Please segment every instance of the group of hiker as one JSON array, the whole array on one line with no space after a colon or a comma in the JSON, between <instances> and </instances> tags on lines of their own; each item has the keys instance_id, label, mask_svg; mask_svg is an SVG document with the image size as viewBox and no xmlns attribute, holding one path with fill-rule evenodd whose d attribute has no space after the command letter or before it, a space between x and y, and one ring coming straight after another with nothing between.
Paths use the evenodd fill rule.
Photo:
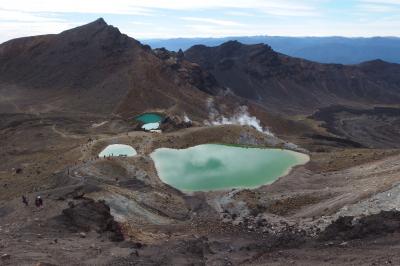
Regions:
<instances>
[{"instance_id":1,"label":"group of hiker","mask_svg":"<svg viewBox=\"0 0 400 266\"><path fill-rule=\"evenodd\" d=\"M35 199L35 205L37 208L41 208L43 205L43 198L42 200L41 196L37 196ZM26 206L30 205L29 204L27 197L24 195L22 195L22 203Z\"/></svg>"}]
</instances>

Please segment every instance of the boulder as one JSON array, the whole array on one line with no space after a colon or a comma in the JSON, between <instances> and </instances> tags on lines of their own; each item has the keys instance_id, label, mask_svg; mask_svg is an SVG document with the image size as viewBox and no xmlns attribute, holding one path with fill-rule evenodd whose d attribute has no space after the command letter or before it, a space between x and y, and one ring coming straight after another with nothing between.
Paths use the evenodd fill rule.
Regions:
<instances>
[{"instance_id":1,"label":"boulder","mask_svg":"<svg viewBox=\"0 0 400 266\"><path fill-rule=\"evenodd\" d=\"M115 221L113 216L110 213L110 209L108 205L103 201L95 201L91 199L85 199L77 204L69 204L68 208L63 210L63 214L70 226L86 232L91 231L95 231L100 233L110 232L110 239L113 241L122 241L124 238L119 224Z\"/></svg>"},{"instance_id":2,"label":"boulder","mask_svg":"<svg viewBox=\"0 0 400 266\"><path fill-rule=\"evenodd\" d=\"M2 259L0 260L8 260L12 257L8 254L4 254L3 255L2 254L0 258Z\"/></svg>"},{"instance_id":3,"label":"boulder","mask_svg":"<svg viewBox=\"0 0 400 266\"><path fill-rule=\"evenodd\" d=\"M348 216L340 217L335 221L333 222L321 233L320 238L322 240L344 240L361 239L370 236L384 235L389 233L400 232L400 211L383 211L379 213L359 218Z\"/></svg>"},{"instance_id":4,"label":"boulder","mask_svg":"<svg viewBox=\"0 0 400 266\"><path fill-rule=\"evenodd\" d=\"M160 126L160 129L164 132L170 132L175 131L181 129L188 128L192 126L192 122L188 122L186 121L182 118L178 116L169 116L164 119Z\"/></svg>"}]
</instances>

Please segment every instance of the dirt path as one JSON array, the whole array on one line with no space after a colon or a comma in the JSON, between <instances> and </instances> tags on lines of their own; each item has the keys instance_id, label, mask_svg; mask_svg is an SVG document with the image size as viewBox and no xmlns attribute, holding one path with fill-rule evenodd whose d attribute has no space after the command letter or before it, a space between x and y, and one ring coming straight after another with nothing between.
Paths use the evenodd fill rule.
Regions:
<instances>
[{"instance_id":1,"label":"dirt path","mask_svg":"<svg viewBox=\"0 0 400 266\"><path fill-rule=\"evenodd\" d=\"M81 136L69 133L67 134L57 129L55 124L53 124L52 128L51 126L52 131L64 138L81 139L85 137L83 136Z\"/></svg>"}]
</instances>

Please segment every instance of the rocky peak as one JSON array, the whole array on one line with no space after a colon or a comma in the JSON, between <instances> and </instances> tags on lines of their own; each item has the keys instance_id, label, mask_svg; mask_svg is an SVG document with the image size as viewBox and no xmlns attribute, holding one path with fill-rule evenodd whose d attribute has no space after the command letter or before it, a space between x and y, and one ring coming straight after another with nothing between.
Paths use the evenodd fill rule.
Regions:
<instances>
[{"instance_id":1,"label":"rocky peak","mask_svg":"<svg viewBox=\"0 0 400 266\"><path fill-rule=\"evenodd\" d=\"M159 58L163 60L166 60L172 57L176 57L175 56L174 52L170 51L166 50L168 49L162 48L157 48L153 50L153 53Z\"/></svg>"},{"instance_id":2,"label":"rocky peak","mask_svg":"<svg viewBox=\"0 0 400 266\"><path fill-rule=\"evenodd\" d=\"M372 60L364 62L360 64L361 66L376 67L386 66L387 65L393 64L395 63L390 63L380 59L374 59L376 60Z\"/></svg>"},{"instance_id":3,"label":"rocky peak","mask_svg":"<svg viewBox=\"0 0 400 266\"><path fill-rule=\"evenodd\" d=\"M60 34L62 34L67 35L65 34L70 34L78 32L87 34L103 30L108 27L112 28L112 26L110 26L105 22L103 18L100 18L96 20L87 24L70 29L65 31Z\"/></svg>"},{"instance_id":4,"label":"rocky peak","mask_svg":"<svg viewBox=\"0 0 400 266\"><path fill-rule=\"evenodd\" d=\"M108 25L105 20L101 17L91 23L89 24L93 24L101 26L105 25L103 26L108 26Z\"/></svg>"},{"instance_id":5,"label":"rocky peak","mask_svg":"<svg viewBox=\"0 0 400 266\"><path fill-rule=\"evenodd\" d=\"M178 49L180 50L177 52L177 59L180 60L180 61L184 59L184 51L183 53L182 49Z\"/></svg>"},{"instance_id":6,"label":"rocky peak","mask_svg":"<svg viewBox=\"0 0 400 266\"><path fill-rule=\"evenodd\" d=\"M90 53L99 49L110 55L120 54L125 51L134 47L143 47L136 39L130 38L126 35L121 33L118 28L107 24L102 17L90 23L65 31L58 35L57 40L63 51L71 51L72 49L76 51L80 48L88 48Z\"/></svg>"},{"instance_id":7,"label":"rocky peak","mask_svg":"<svg viewBox=\"0 0 400 266\"><path fill-rule=\"evenodd\" d=\"M237 49L242 47L243 45L243 44L236 40L230 40L232 41L228 41L222 44L221 44L220 48L223 49Z\"/></svg>"}]
</instances>

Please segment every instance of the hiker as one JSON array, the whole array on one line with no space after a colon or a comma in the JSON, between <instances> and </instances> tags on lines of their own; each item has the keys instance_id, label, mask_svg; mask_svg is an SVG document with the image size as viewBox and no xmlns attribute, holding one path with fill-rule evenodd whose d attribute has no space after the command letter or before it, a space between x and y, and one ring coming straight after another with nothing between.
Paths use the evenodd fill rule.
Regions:
<instances>
[{"instance_id":1,"label":"hiker","mask_svg":"<svg viewBox=\"0 0 400 266\"><path fill-rule=\"evenodd\" d=\"M22 203L26 205L24 206L28 206L29 203L28 202L27 197L26 199L25 195L22 195Z\"/></svg>"},{"instance_id":2,"label":"hiker","mask_svg":"<svg viewBox=\"0 0 400 266\"><path fill-rule=\"evenodd\" d=\"M39 208L43 206L43 201L41 197L42 196L37 196L35 202L36 207Z\"/></svg>"}]
</instances>

